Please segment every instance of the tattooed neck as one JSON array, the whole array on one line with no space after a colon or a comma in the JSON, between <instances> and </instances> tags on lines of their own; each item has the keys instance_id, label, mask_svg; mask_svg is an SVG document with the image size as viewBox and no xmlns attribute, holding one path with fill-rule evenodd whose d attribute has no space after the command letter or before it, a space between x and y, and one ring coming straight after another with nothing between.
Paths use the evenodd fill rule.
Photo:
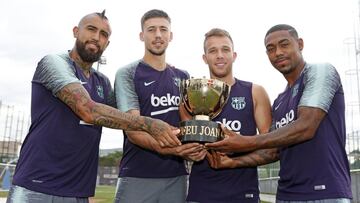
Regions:
<instances>
[{"instance_id":1,"label":"tattooed neck","mask_svg":"<svg viewBox=\"0 0 360 203\"><path fill-rule=\"evenodd\" d=\"M83 73L86 77L90 77L90 70L92 66L93 63L85 62L83 61L79 55L78 53L73 50L71 51L70 51L69 55L70 57L77 65L79 67L82 69Z\"/></svg>"}]
</instances>

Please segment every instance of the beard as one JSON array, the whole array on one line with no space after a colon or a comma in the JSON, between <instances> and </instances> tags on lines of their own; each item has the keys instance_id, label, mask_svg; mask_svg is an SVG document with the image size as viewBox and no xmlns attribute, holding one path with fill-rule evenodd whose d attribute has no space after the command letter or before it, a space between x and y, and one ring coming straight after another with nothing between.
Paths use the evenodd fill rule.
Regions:
<instances>
[{"instance_id":1,"label":"beard","mask_svg":"<svg viewBox=\"0 0 360 203\"><path fill-rule=\"evenodd\" d=\"M161 50L157 52L153 50L149 49L147 49L150 53L154 55L159 56L163 55L165 53L165 49L163 50Z\"/></svg>"},{"instance_id":2,"label":"beard","mask_svg":"<svg viewBox=\"0 0 360 203\"><path fill-rule=\"evenodd\" d=\"M276 68L281 74L286 75L292 73L296 68L296 66L292 66L290 63L289 65L276 67L275 65Z\"/></svg>"},{"instance_id":3,"label":"beard","mask_svg":"<svg viewBox=\"0 0 360 203\"><path fill-rule=\"evenodd\" d=\"M99 47L98 52L94 53L88 50L86 50L85 45L86 47L86 43L81 42L80 40L76 40L76 49L81 59L85 62L89 63L93 63L99 60L103 52Z\"/></svg>"}]
</instances>

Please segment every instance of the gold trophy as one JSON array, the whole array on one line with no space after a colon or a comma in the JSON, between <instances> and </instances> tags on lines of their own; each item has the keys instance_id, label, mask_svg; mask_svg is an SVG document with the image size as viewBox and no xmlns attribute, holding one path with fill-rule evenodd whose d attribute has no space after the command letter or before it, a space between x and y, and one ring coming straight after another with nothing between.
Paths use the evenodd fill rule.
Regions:
<instances>
[{"instance_id":1,"label":"gold trophy","mask_svg":"<svg viewBox=\"0 0 360 203\"><path fill-rule=\"evenodd\" d=\"M196 79L192 78L187 80L182 80L180 84L180 96L185 108L193 118L192 120L184 121L180 121L180 139L182 143L195 142L203 143L208 142L215 142L223 139L224 137L220 124L211 120L219 114L226 103L230 94L230 86L223 82L215 79L205 79L207 78Z\"/></svg>"}]
</instances>

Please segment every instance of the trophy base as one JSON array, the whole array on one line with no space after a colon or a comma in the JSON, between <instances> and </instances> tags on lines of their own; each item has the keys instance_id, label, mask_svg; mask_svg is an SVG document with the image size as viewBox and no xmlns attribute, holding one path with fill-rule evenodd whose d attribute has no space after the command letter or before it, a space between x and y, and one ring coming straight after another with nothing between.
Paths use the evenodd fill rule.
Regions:
<instances>
[{"instance_id":1,"label":"trophy base","mask_svg":"<svg viewBox=\"0 0 360 203\"><path fill-rule=\"evenodd\" d=\"M220 124L212 121L202 120L187 120L189 121L184 121L180 122L180 134L179 138L182 143L196 142L201 143L207 143L214 142L222 140L224 136Z\"/></svg>"}]
</instances>

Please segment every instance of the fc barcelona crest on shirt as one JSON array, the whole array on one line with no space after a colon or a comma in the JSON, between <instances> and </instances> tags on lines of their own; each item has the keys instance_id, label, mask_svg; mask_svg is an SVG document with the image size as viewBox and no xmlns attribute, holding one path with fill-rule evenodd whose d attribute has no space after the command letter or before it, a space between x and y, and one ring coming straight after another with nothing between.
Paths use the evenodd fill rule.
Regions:
<instances>
[{"instance_id":1,"label":"fc barcelona crest on shirt","mask_svg":"<svg viewBox=\"0 0 360 203\"><path fill-rule=\"evenodd\" d=\"M104 99L104 91L102 86L98 85L97 87L96 85L97 93L99 96L100 97L103 99Z\"/></svg>"},{"instance_id":2,"label":"fc barcelona crest on shirt","mask_svg":"<svg viewBox=\"0 0 360 203\"><path fill-rule=\"evenodd\" d=\"M246 104L245 99L245 97L232 97L231 100L232 98L231 104L233 108L237 110L241 110L245 108Z\"/></svg>"}]
</instances>

